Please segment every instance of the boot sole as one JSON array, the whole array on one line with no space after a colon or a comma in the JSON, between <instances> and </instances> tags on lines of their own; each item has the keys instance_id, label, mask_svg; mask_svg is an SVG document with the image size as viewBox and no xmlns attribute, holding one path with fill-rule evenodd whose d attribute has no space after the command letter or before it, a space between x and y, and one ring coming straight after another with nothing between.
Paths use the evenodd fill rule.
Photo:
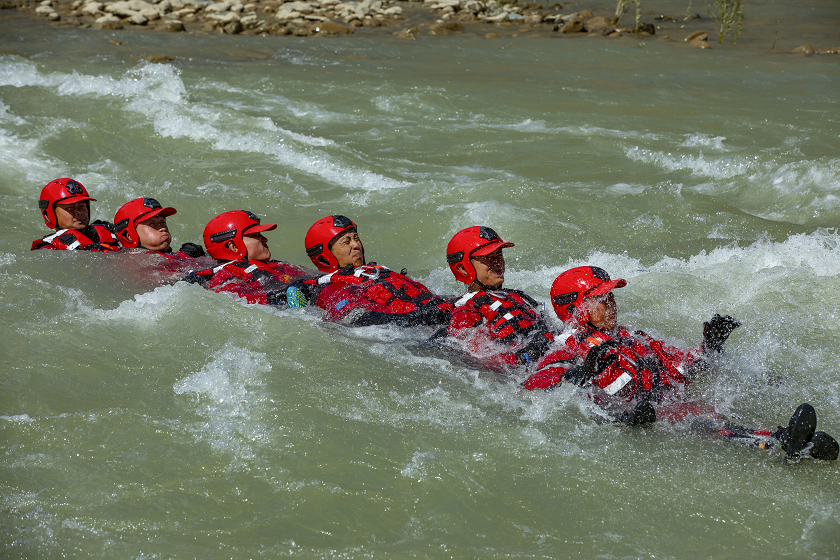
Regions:
<instances>
[{"instance_id":1,"label":"boot sole","mask_svg":"<svg viewBox=\"0 0 840 560\"><path fill-rule=\"evenodd\" d=\"M810 450L809 454L812 459L833 461L838 459L838 455L840 455L840 446L834 438L825 432L817 431L811 439L812 446Z\"/></svg>"},{"instance_id":2,"label":"boot sole","mask_svg":"<svg viewBox=\"0 0 840 560\"><path fill-rule=\"evenodd\" d=\"M815 433L817 421L816 413L813 407L807 403L802 403L796 410L792 416L787 427L786 436L782 441L782 446L789 458L794 458L798 457L800 452L804 449Z\"/></svg>"}]
</instances>

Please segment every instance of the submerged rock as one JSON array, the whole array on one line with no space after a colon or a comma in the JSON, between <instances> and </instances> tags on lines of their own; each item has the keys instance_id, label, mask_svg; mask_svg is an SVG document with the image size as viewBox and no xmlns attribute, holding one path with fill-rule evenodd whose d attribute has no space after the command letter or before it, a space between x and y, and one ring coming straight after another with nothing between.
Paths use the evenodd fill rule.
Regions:
<instances>
[{"instance_id":1,"label":"submerged rock","mask_svg":"<svg viewBox=\"0 0 840 560\"><path fill-rule=\"evenodd\" d=\"M321 22L313 26L312 30L316 33L324 35L328 35L351 34L355 32L350 28L339 23L328 20L327 21Z\"/></svg>"}]
</instances>

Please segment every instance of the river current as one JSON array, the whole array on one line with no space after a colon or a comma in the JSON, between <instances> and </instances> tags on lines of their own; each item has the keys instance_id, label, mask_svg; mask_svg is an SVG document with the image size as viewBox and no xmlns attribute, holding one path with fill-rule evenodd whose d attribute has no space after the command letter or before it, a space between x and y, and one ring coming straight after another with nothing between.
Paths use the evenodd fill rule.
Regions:
<instances>
[{"instance_id":1,"label":"river current","mask_svg":"<svg viewBox=\"0 0 840 560\"><path fill-rule=\"evenodd\" d=\"M445 244L457 230L486 224L517 246L507 250L507 286L524 290L546 304L546 318L559 328L547 295L553 278L568 267L592 263L629 282L615 294L621 322L681 346L700 343L702 322L717 312L743 321L709 375L689 389L692 396L751 425L783 425L799 402L813 403L821 428L840 437L840 154L840 57L798 56L762 47L745 35L743 48L688 49L650 39L555 38L399 40L387 34L319 39L107 32L53 26L0 12L0 286L0 558L676 558L836 558L840 549L840 471L837 462L783 464L779 455L699 437L665 422L643 430L611 426L574 390L525 393L519 379L503 378L423 345L427 329L351 328L325 322L314 308L290 311L256 306L171 279L152 256L29 251L30 243L46 233L36 205L40 188L55 177L74 177L94 195L93 217L111 221L117 208L132 197L151 196L179 210L168 221L176 244L200 241L204 223L223 210L248 209L280 227L267 234L274 258L308 266L302 239L309 225L326 214L346 214L359 224L368 259L400 269L442 294L461 293L445 264ZM172 65L145 62L148 52L173 56Z\"/></svg>"}]
</instances>

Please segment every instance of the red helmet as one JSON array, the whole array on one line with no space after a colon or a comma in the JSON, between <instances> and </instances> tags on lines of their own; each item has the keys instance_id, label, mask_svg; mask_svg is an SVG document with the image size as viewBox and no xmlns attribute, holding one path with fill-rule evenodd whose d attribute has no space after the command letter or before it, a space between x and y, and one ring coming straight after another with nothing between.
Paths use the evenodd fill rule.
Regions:
<instances>
[{"instance_id":1,"label":"red helmet","mask_svg":"<svg viewBox=\"0 0 840 560\"><path fill-rule=\"evenodd\" d=\"M139 244L139 236L136 230L137 224L161 214L165 217L171 216L177 212L173 207L163 207L155 198L136 198L123 205L117 212L114 219L116 234L122 246L126 248L136 248Z\"/></svg>"},{"instance_id":2,"label":"red helmet","mask_svg":"<svg viewBox=\"0 0 840 560\"><path fill-rule=\"evenodd\" d=\"M323 218L314 223L309 229L305 237L305 246L307 254L319 271L330 272L338 270L339 266L338 261L331 251L332 242L349 230L357 231L357 225L344 215L331 215Z\"/></svg>"},{"instance_id":3,"label":"red helmet","mask_svg":"<svg viewBox=\"0 0 840 560\"><path fill-rule=\"evenodd\" d=\"M208 253L212 258L222 260L237 260L245 258L247 251L243 238L245 234L277 229L277 224L270 224L260 225L260 219L250 211L236 210L222 213L210 220L204 229L203 235L204 243ZM232 240L236 246L236 253L226 247L227 242Z\"/></svg>"},{"instance_id":4,"label":"red helmet","mask_svg":"<svg viewBox=\"0 0 840 560\"><path fill-rule=\"evenodd\" d=\"M48 228L53 229L58 227L55 212L55 204L59 203L64 204L72 204L79 201L88 201L88 212L90 215L90 206L89 201L97 199L90 197L86 189L81 183L69 178L60 178L52 181L43 187L40 195L39 206L45 222Z\"/></svg>"},{"instance_id":5,"label":"red helmet","mask_svg":"<svg viewBox=\"0 0 840 560\"><path fill-rule=\"evenodd\" d=\"M475 268L470 261L471 257L488 255L498 249L516 246L509 242L504 242L494 230L485 226L474 226L462 230L455 234L447 246L447 261L456 279L466 284L472 284L476 278ZM466 274L460 272L457 268L457 264L463 264Z\"/></svg>"},{"instance_id":6,"label":"red helmet","mask_svg":"<svg viewBox=\"0 0 840 560\"><path fill-rule=\"evenodd\" d=\"M589 266L583 266L570 269L560 274L553 282L550 293L552 302L557 315L562 321L573 324L584 325L589 319L589 312L583 302L584 298L595 297L606 294L614 289L623 287L627 284L624 279L612 280L607 272L599 267Z\"/></svg>"}]
</instances>

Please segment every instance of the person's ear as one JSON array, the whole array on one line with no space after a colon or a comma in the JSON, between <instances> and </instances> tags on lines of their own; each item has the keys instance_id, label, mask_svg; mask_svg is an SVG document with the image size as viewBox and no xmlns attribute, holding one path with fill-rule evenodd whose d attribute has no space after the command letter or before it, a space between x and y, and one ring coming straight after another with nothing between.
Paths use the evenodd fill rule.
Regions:
<instances>
[{"instance_id":1,"label":"person's ear","mask_svg":"<svg viewBox=\"0 0 840 560\"><path fill-rule=\"evenodd\" d=\"M225 248L234 253L235 253L239 250L238 249L234 241L232 240L230 241L229 241L225 244Z\"/></svg>"},{"instance_id":2,"label":"person's ear","mask_svg":"<svg viewBox=\"0 0 840 560\"><path fill-rule=\"evenodd\" d=\"M458 270L458 272L464 275L466 275L468 274L466 269L465 268L462 263L458 263L456 266L456 270Z\"/></svg>"}]
</instances>

